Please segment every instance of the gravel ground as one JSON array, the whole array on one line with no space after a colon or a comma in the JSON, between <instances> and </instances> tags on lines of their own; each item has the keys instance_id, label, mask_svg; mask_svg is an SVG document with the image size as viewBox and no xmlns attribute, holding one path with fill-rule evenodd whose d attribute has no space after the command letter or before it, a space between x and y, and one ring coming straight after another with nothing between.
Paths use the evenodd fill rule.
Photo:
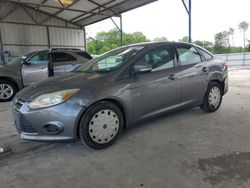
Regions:
<instances>
[{"instance_id":1,"label":"gravel ground","mask_svg":"<svg viewBox=\"0 0 250 188\"><path fill-rule=\"evenodd\" d=\"M0 147L4 147L6 153L0 153L0 188L11 187L84 187L88 188L107 187L121 187L132 188L136 187L175 188L204 188L217 187L223 188L250 187L250 87L250 69L230 69L230 90L224 98L221 108L216 113L208 114L201 112L199 108L195 108L172 114L142 123L126 131L115 145L105 150L99 151L92 150L78 143L41 143L21 140L14 127L10 114L9 103L0 103Z\"/></svg>"}]
</instances>

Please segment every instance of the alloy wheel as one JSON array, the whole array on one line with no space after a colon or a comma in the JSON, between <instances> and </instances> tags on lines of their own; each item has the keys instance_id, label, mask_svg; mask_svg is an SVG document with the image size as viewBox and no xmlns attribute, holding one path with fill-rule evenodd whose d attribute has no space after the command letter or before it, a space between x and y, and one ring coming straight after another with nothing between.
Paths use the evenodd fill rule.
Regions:
<instances>
[{"instance_id":1,"label":"alloy wheel","mask_svg":"<svg viewBox=\"0 0 250 188\"><path fill-rule=\"evenodd\" d=\"M6 100L10 99L13 95L14 91L12 87L8 84L0 84L0 99L5 100Z\"/></svg>"}]
</instances>

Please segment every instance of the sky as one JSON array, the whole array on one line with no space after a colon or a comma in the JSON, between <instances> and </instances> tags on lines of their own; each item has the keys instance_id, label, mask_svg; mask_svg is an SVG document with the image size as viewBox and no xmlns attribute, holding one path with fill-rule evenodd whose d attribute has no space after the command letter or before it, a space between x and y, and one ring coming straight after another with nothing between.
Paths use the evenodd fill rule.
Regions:
<instances>
[{"instance_id":1,"label":"sky","mask_svg":"<svg viewBox=\"0 0 250 188\"><path fill-rule=\"evenodd\" d=\"M165 37L170 41L177 41L184 36L188 36L188 17L181 0L158 0L158 1L148 5L133 10L123 14L123 30L128 33L141 32L146 35L148 39L152 40L157 37ZM231 27L235 29L234 42L235 46L243 46L243 33L238 28L239 23L243 21L250 22L250 0L192 0L192 36L193 40L205 40L214 42L214 35L219 32L227 30ZM95 37L96 33L102 31L108 31L115 27L111 20L109 19L86 27L87 37ZM248 31L246 35L250 37L250 31ZM118 23L119 19L115 19Z\"/></svg>"}]
</instances>

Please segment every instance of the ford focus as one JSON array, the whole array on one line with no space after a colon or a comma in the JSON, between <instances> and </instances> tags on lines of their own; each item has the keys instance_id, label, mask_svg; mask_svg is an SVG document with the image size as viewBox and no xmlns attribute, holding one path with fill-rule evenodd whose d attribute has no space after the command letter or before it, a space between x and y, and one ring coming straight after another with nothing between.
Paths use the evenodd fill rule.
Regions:
<instances>
[{"instance_id":1,"label":"ford focus","mask_svg":"<svg viewBox=\"0 0 250 188\"><path fill-rule=\"evenodd\" d=\"M212 54L200 47L192 44L180 43L164 43L149 43L132 45L113 50L92 60L70 73L60 76L56 76L29 86L18 93L12 101L12 109L15 125L23 139L42 141L60 141L80 139L83 143L92 148L97 149L102 149L111 146L118 138L124 129L135 124L141 120L171 111L191 107L199 106L204 112L214 112L218 110L221 104L223 96L228 90L228 69L226 63L215 59Z\"/></svg>"}]
</instances>

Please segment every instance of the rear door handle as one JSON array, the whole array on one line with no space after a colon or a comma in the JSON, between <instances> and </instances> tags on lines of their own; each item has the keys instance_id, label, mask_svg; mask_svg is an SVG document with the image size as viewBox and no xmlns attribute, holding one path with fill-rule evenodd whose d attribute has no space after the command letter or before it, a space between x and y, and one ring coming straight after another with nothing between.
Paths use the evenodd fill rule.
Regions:
<instances>
[{"instance_id":1,"label":"rear door handle","mask_svg":"<svg viewBox=\"0 0 250 188\"><path fill-rule=\"evenodd\" d=\"M172 74L168 76L168 79L173 80L177 79L176 78L174 74Z\"/></svg>"},{"instance_id":2,"label":"rear door handle","mask_svg":"<svg viewBox=\"0 0 250 188\"><path fill-rule=\"evenodd\" d=\"M207 72L208 70L208 68L207 67L203 67L202 70L203 72Z\"/></svg>"}]
</instances>

